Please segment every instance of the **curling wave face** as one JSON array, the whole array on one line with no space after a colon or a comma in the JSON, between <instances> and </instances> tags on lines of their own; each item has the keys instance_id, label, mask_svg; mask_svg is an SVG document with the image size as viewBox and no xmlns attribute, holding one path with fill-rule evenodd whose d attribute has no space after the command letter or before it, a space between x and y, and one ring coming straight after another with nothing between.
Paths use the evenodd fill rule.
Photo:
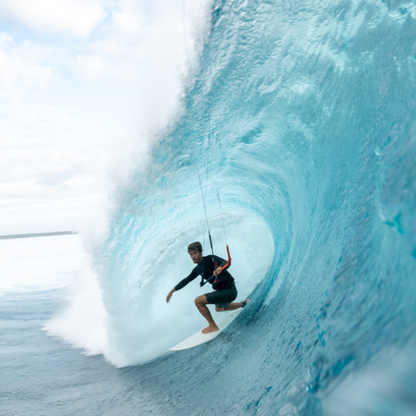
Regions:
<instances>
[{"instance_id":1,"label":"curling wave face","mask_svg":"<svg viewBox=\"0 0 416 416\"><path fill-rule=\"evenodd\" d=\"M319 400L328 385L354 369L358 371L387 344L399 346L408 342L415 330L416 220L416 110L415 102L416 66L414 40L416 29L416 8L404 2L354 1L329 1L271 2L215 1L212 13L212 28L200 59L200 68L187 90L184 113L179 121L154 148L147 173L138 173L132 186L125 191L114 214L108 239L96 249L96 267L108 316L109 358L117 366L140 364L162 355L169 346L204 325L194 308L193 299L200 289L188 287L175 295L170 306L163 303L167 292L193 267L185 250L189 242L203 239L206 232L198 178L200 172L217 255L226 256L216 192L218 186L233 261L232 272L242 295L252 294L252 302L223 338L198 349L165 357L150 364L153 374L169 373L168 380L158 380L157 388L174 398L180 388L181 396L170 408L171 414L195 414L195 385L204 391L198 399L199 414L307 414L319 413Z\"/></svg>"}]
</instances>

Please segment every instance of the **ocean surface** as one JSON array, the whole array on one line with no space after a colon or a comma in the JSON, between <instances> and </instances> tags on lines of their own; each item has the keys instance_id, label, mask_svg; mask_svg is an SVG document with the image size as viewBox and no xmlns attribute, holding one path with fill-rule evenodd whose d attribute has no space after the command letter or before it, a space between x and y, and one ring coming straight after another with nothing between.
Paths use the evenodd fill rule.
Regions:
<instances>
[{"instance_id":1,"label":"ocean surface","mask_svg":"<svg viewBox=\"0 0 416 416\"><path fill-rule=\"evenodd\" d=\"M187 76L181 112L154 145L145 170L138 166L129 183L118 186L107 230L98 236L66 236L0 241L6 279L0 283L1 338L0 343L0 411L7 415L148 415L410 416L416 414L416 7L413 1L213 1L208 32L200 46L199 62ZM168 352L169 348L206 325L193 304L193 298L207 291L196 281L174 294L169 305L165 301L168 291L190 272L193 266L185 247L198 239L210 253L201 189L216 254L225 258L227 242L233 259L232 269L241 300L249 296L252 302L217 340L188 351Z\"/></svg>"}]
</instances>

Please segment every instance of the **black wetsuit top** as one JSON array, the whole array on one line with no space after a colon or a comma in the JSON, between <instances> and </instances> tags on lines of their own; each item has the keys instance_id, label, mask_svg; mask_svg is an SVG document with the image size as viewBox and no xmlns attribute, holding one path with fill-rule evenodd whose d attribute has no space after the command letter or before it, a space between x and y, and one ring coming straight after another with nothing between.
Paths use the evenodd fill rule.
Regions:
<instances>
[{"instance_id":1,"label":"black wetsuit top","mask_svg":"<svg viewBox=\"0 0 416 416\"><path fill-rule=\"evenodd\" d=\"M201 274L202 279L208 280L213 276L215 267L214 260L217 264L217 267L223 267L227 262L227 261L215 255L209 255L203 257L201 263L196 266L189 275L175 286L176 291L181 289ZM217 276L218 282L214 284L215 277L212 278L208 283L212 284L215 290L221 290L235 288L234 279L228 271L225 269ZM201 287L203 281L201 279Z\"/></svg>"}]
</instances>

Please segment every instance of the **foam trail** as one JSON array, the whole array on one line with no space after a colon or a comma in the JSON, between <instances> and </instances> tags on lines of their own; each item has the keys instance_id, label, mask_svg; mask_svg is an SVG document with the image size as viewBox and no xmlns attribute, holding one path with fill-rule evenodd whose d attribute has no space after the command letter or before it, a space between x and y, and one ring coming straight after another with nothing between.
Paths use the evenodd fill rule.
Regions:
<instances>
[{"instance_id":1,"label":"foam trail","mask_svg":"<svg viewBox=\"0 0 416 416\"><path fill-rule=\"evenodd\" d=\"M44 326L44 330L51 336L56 336L70 343L76 348L82 348L86 355L108 354L108 336L106 331L107 313L102 300L102 294L97 277L90 269L86 263L78 274L78 278L71 290L70 296L70 302L68 306Z\"/></svg>"}]
</instances>

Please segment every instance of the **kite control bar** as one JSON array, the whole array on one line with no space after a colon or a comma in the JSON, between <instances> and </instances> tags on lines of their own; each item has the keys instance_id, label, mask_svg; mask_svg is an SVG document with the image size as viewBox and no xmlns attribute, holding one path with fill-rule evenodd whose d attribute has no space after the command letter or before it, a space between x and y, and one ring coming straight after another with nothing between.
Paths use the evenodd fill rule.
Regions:
<instances>
[{"instance_id":1,"label":"kite control bar","mask_svg":"<svg viewBox=\"0 0 416 416\"><path fill-rule=\"evenodd\" d=\"M228 255L228 259L226 264L221 268L222 270L222 271L226 268L230 266L232 258L231 260L231 258L229 248L227 244L226 247L227 253Z\"/></svg>"}]
</instances>

